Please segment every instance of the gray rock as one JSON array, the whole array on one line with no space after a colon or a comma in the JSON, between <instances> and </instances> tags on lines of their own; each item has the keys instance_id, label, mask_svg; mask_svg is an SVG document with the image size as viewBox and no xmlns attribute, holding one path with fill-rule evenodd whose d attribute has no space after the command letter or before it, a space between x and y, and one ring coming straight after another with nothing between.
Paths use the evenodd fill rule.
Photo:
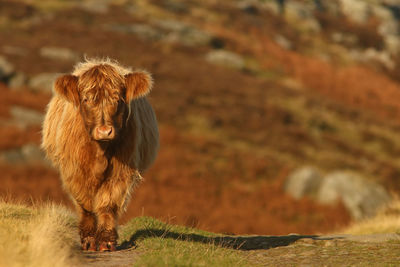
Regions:
<instances>
[{"instance_id":1,"label":"gray rock","mask_svg":"<svg viewBox=\"0 0 400 267\"><path fill-rule=\"evenodd\" d=\"M15 72L15 68L14 67L5 57L1 56L0 57L0 81L6 82L8 78L10 78L13 73Z\"/></svg>"},{"instance_id":2,"label":"gray rock","mask_svg":"<svg viewBox=\"0 0 400 267\"><path fill-rule=\"evenodd\" d=\"M321 31L321 26L317 19L313 18L309 18L306 20L304 20L303 24L302 22L302 26L307 32L316 33L320 33Z\"/></svg>"},{"instance_id":3,"label":"gray rock","mask_svg":"<svg viewBox=\"0 0 400 267\"><path fill-rule=\"evenodd\" d=\"M16 56L25 56L27 53L27 49L22 47L14 46L12 46L6 45L2 47L3 52L6 54Z\"/></svg>"},{"instance_id":4,"label":"gray rock","mask_svg":"<svg viewBox=\"0 0 400 267\"><path fill-rule=\"evenodd\" d=\"M308 19L312 17L313 17L314 6L311 2L307 1L303 2L291 1L286 1L285 7L285 11L289 16L293 16L299 19Z\"/></svg>"},{"instance_id":5,"label":"gray rock","mask_svg":"<svg viewBox=\"0 0 400 267\"><path fill-rule=\"evenodd\" d=\"M399 36L395 35L387 35L386 37L385 35L384 41L386 50L390 53L396 55L400 53L400 40Z\"/></svg>"},{"instance_id":6,"label":"gray rock","mask_svg":"<svg viewBox=\"0 0 400 267\"><path fill-rule=\"evenodd\" d=\"M16 72L9 80L8 85L11 89L20 89L25 86L26 86L27 78L24 73L20 72Z\"/></svg>"},{"instance_id":7,"label":"gray rock","mask_svg":"<svg viewBox=\"0 0 400 267\"><path fill-rule=\"evenodd\" d=\"M246 0L245 1L241 1L237 3L237 7L241 10L249 14L255 15L259 13L259 5L257 2L259 1Z\"/></svg>"},{"instance_id":8,"label":"gray rock","mask_svg":"<svg viewBox=\"0 0 400 267\"><path fill-rule=\"evenodd\" d=\"M382 6L374 6L373 5L372 10L373 15L377 17L380 21L380 23L378 27L378 33L382 35L382 36L391 35L397 35L399 32L399 27L398 22L394 17L392 13L390 10Z\"/></svg>"},{"instance_id":9,"label":"gray rock","mask_svg":"<svg viewBox=\"0 0 400 267\"><path fill-rule=\"evenodd\" d=\"M276 35L274 39L276 43L285 49L290 50L292 47L292 43L288 39L281 35Z\"/></svg>"},{"instance_id":10,"label":"gray rock","mask_svg":"<svg viewBox=\"0 0 400 267\"><path fill-rule=\"evenodd\" d=\"M191 28L186 31L178 33L174 32L167 34L166 38L164 40L168 42L175 43L179 43L184 45L193 47L194 46L200 46L207 45L209 44L211 40L211 36L210 35L206 33L193 28Z\"/></svg>"},{"instance_id":11,"label":"gray rock","mask_svg":"<svg viewBox=\"0 0 400 267\"><path fill-rule=\"evenodd\" d=\"M395 67L395 63L388 52L388 51L385 50L379 51L373 48L369 48L364 51L353 50L350 54L352 58L360 62L375 62L380 64L384 66L388 69L391 70Z\"/></svg>"},{"instance_id":12,"label":"gray rock","mask_svg":"<svg viewBox=\"0 0 400 267\"><path fill-rule=\"evenodd\" d=\"M80 7L85 10L90 12L95 13L104 14L108 12L110 1L108 0L85 0L80 2Z\"/></svg>"},{"instance_id":13,"label":"gray rock","mask_svg":"<svg viewBox=\"0 0 400 267\"><path fill-rule=\"evenodd\" d=\"M163 33L151 26L147 24L141 24L137 23L139 24L125 25L107 25L106 28L110 30L118 32L134 34L138 36L140 39L154 41L159 40L163 37Z\"/></svg>"},{"instance_id":14,"label":"gray rock","mask_svg":"<svg viewBox=\"0 0 400 267\"><path fill-rule=\"evenodd\" d=\"M323 204L333 204L338 201L342 201L354 219L359 219L375 216L379 209L389 202L391 198L383 187L373 182L369 181L357 174L350 172L338 171L326 176L323 180L318 193L318 201Z\"/></svg>"},{"instance_id":15,"label":"gray rock","mask_svg":"<svg viewBox=\"0 0 400 267\"><path fill-rule=\"evenodd\" d=\"M356 22L361 23L366 23L370 15L370 4L363 0L339 0L340 4L341 10L347 17Z\"/></svg>"},{"instance_id":16,"label":"gray rock","mask_svg":"<svg viewBox=\"0 0 400 267\"><path fill-rule=\"evenodd\" d=\"M229 51L223 50L216 50L209 52L206 56L206 60L211 63L224 66L240 69L242 69L245 67L245 63L243 58L239 55L235 53Z\"/></svg>"},{"instance_id":17,"label":"gray rock","mask_svg":"<svg viewBox=\"0 0 400 267\"><path fill-rule=\"evenodd\" d=\"M22 154L20 149L9 149L11 150L7 150L0 153L0 161L10 163L14 163L12 164L19 163L25 163L25 159L23 155Z\"/></svg>"},{"instance_id":18,"label":"gray rock","mask_svg":"<svg viewBox=\"0 0 400 267\"><path fill-rule=\"evenodd\" d=\"M29 164L35 163L35 164L39 163L47 165L50 165L49 161L46 158L44 152L40 149L38 145L34 144L27 144L21 147L4 151L0 153L0 161L1 161L13 164Z\"/></svg>"},{"instance_id":19,"label":"gray rock","mask_svg":"<svg viewBox=\"0 0 400 267\"><path fill-rule=\"evenodd\" d=\"M40 55L43 57L48 58L53 60L72 61L77 61L80 59L79 55L75 52L67 48L57 47L42 47L40 50Z\"/></svg>"},{"instance_id":20,"label":"gray rock","mask_svg":"<svg viewBox=\"0 0 400 267\"><path fill-rule=\"evenodd\" d=\"M338 1L340 0L313 0L315 7L317 10L321 10L335 16L341 14L340 5Z\"/></svg>"},{"instance_id":21,"label":"gray rock","mask_svg":"<svg viewBox=\"0 0 400 267\"><path fill-rule=\"evenodd\" d=\"M181 44L187 46L195 46L208 45L212 39L211 35L186 24L185 23L173 20L155 20L148 24L140 24L140 23L128 25L118 24L106 25L105 28L114 31L125 33L129 33L137 35L140 38L145 40L156 41L160 40L165 42Z\"/></svg>"},{"instance_id":22,"label":"gray rock","mask_svg":"<svg viewBox=\"0 0 400 267\"><path fill-rule=\"evenodd\" d=\"M41 160L39 161L44 161L46 157L45 158L45 153L41 150L39 146L35 144L27 144L21 147L21 152L24 157L30 161Z\"/></svg>"},{"instance_id":23,"label":"gray rock","mask_svg":"<svg viewBox=\"0 0 400 267\"><path fill-rule=\"evenodd\" d=\"M158 20L154 21L154 24L160 28L168 32L183 32L187 30L187 29L191 27L189 26L183 22L178 21L174 20Z\"/></svg>"},{"instance_id":24,"label":"gray rock","mask_svg":"<svg viewBox=\"0 0 400 267\"><path fill-rule=\"evenodd\" d=\"M347 44L354 45L358 43L358 39L356 35L352 34L345 33L341 32L333 32L331 36L332 40L337 43L343 43Z\"/></svg>"},{"instance_id":25,"label":"gray rock","mask_svg":"<svg viewBox=\"0 0 400 267\"><path fill-rule=\"evenodd\" d=\"M17 106L12 106L10 109L10 113L13 120L17 122L18 122L18 124L23 126L32 125L38 125L42 124L44 117L44 115L38 111L23 107Z\"/></svg>"},{"instance_id":26,"label":"gray rock","mask_svg":"<svg viewBox=\"0 0 400 267\"><path fill-rule=\"evenodd\" d=\"M284 187L284 191L291 196L296 199L300 199L305 196L316 196L322 181L322 176L320 172L316 168L307 166L293 171L288 177L285 183Z\"/></svg>"},{"instance_id":27,"label":"gray rock","mask_svg":"<svg viewBox=\"0 0 400 267\"><path fill-rule=\"evenodd\" d=\"M41 73L31 78L28 83L28 86L35 91L39 91L47 93L51 93L53 88L53 85L56 79L56 78L60 76L60 73Z\"/></svg>"},{"instance_id":28,"label":"gray rock","mask_svg":"<svg viewBox=\"0 0 400 267\"><path fill-rule=\"evenodd\" d=\"M163 7L168 10L175 13L186 13L190 10L189 9L187 5L184 1L168 0L164 0L163 3Z\"/></svg>"},{"instance_id":29,"label":"gray rock","mask_svg":"<svg viewBox=\"0 0 400 267\"><path fill-rule=\"evenodd\" d=\"M280 10L278 5L276 1L266 1L261 5L262 9L267 10L271 12L276 15L278 15L280 14ZM254 1L249 0L249 4L254 4ZM260 7L259 3L257 6L258 7ZM241 8L240 4L238 7ZM242 5L244 5L243 3Z\"/></svg>"},{"instance_id":30,"label":"gray rock","mask_svg":"<svg viewBox=\"0 0 400 267\"><path fill-rule=\"evenodd\" d=\"M155 25L159 27L163 31L165 36L163 41L174 43L178 43L182 44L186 46L197 46L208 45L212 39L211 35L192 26L186 24L182 22L173 20L154 20Z\"/></svg>"},{"instance_id":31,"label":"gray rock","mask_svg":"<svg viewBox=\"0 0 400 267\"><path fill-rule=\"evenodd\" d=\"M163 34L151 26L146 24L134 24L129 27L129 31L134 34L143 39L148 40L158 40L162 38Z\"/></svg>"}]
</instances>

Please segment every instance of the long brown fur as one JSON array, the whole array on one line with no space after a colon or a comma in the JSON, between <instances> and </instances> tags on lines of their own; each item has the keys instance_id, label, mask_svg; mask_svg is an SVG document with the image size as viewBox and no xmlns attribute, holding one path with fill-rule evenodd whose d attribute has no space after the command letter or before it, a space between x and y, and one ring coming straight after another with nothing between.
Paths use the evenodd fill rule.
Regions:
<instances>
[{"instance_id":1,"label":"long brown fur","mask_svg":"<svg viewBox=\"0 0 400 267\"><path fill-rule=\"evenodd\" d=\"M73 73L62 76L57 79L54 86L54 94L48 106L42 132L43 136L42 147L55 166L59 168L64 188L71 196L74 201L80 216L79 228L83 250L115 250L117 238L116 230L118 218L126 206L129 200L132 189L141 179L141 173L147 169L155 159L159 144L159 136L155 114L146 97L152 86L152 78L146 71L131 71L110 60L88 60L85 62L77 64Z\"/></svg>"}]
</instances>

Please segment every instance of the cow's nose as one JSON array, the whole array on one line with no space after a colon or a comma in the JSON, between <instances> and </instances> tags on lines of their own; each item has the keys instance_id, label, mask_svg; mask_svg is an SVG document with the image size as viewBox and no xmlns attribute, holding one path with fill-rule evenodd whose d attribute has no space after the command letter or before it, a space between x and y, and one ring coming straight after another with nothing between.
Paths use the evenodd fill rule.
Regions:
<instances>
[{"instance_id":1,"label":"cow's nose","mask_svg":"<svg viewBox=\"0 0 400 267\"><path fill-rule=\"evenodd\" d=\"M107 139L111 137L112 136L113 128L112 126L99 126L101 127L97 127L97 133L100 139Z\"/></svg>"}]
</instances>

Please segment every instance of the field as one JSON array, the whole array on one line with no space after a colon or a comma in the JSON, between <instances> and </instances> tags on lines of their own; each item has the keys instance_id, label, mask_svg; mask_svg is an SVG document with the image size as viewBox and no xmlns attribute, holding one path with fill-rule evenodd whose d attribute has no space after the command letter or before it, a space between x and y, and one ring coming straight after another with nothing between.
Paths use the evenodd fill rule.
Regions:
<instances>
[{"instance_id":1,"label":"field","mask_svg":"<svg viewBox=\"0 0 400 267\"><path fill-rule=\"evenodd\" d=\"M343 264L354 266L376 265L383 266L395 266L399 260L400 238L391 231L400 231L399 222L391 225L390 234L371 234L376 232L372 229L368 230L369 235L328 235L324 236L310 235L259 236L232 236L217 234L183 226L168 224L149 217L136 217L120 228L120 245L117 252L110 253L90 252L81 252L78 235L76 231L77 221L75 216L63 206L47 203L37 203L34 207L2 201L0 203L0 266L60 266L224 266L290 266L304 264L315 266L343 266ZM379 218L380 224L390 221L391 215L381 215Z\"/></svg>"},{"instance_id":2,"label":"field","mask_svg":"<svg viewBox=\"0 0 400 267\"><path fill-rule=\"evenodd\" d=\"M125 65L149 70L154 75L155 86L149 98L156 111L160 128L161 146L156 163L144 174L145 180L138 188L121 223L129 226L134 217L145 216L173 224L194 227L206 231L228 234L286 235L291 233L308 234L331 232L351 224L350 216L341 203L327 206L308 198L296 200L284 193L283 185L288 175L296 168L309 165L316 166L324 172L339 170L352 170L382 185L393 195L400 191L398 155L400 151L399 114L400 85L394 72L387 71L376 64L361 64L349 58L347 51L355 47L334 45L327 39L330 33L350 28L364 46L380 48L383 43L374 23L362 25L320 14L317 18L326 30L316 34L306 33L295 23L267 10L254 14L238 9L234 2L197 1L179 2L184 11L160 1L109 1L108 8L82 6L76 1L6 1L0 2L0 52L27 81L14 87L7 77L0 84L0 149L3 153L0 162L0 197L33 205L38 201L53 201L72 209L72 203L62 189L57 171L44 162L35 162L35 156L19 159L9 154L32 144L36 147L40 144L40 123L27 114L43 114L52 93L44 88L53 81L35 87L29 82L42 73L69 73L76 61L88 57L110 57ZM242 58L242 65L216 64L206 58L210 53L223 50L231 51ZM276 35L283 35L293 46L287 50L276 42ZM197 249L218 255L231 252L206 247ZM49 57L44 48L62 48L55 58ZM75 53L76 57L63 58L58 55L65 50ZM241 262L235 253L228 261ZM28 111L19 116L15 107ZM161 247L160 252L171 248Z\"/></svg>"}]
</instances>

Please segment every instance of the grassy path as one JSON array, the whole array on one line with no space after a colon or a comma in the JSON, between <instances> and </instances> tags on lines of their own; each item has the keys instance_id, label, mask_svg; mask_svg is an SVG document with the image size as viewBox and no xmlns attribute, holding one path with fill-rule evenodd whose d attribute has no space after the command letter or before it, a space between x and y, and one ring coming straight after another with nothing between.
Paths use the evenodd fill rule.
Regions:
<instances>
[{"instance_id":1,"label":"grassy path","mask_svg":"<svg viewBox=\"0 0 400 267\"><path fill-rule=\"evenodd\" d=\"M400 266L400 234L347 235L309 236L294 235L282 236L223 236L211 237L195 234L188 235L171 232L163 233L149 229L142 238L155 239L149 243L159 242L168 243L168 240L174 242L185 239L188 246L194 246L189 243L202 243L212 246L216 244L221 247L228 247L230 251L243 260L234 263L233 266ZM148 262L139 259L147 253L146 259L154 256L139 245L137 248L123 248L115 253L84 253L82 266L147 266L155 263L159 266L169 265L167 254L160 257L158 262ZM181 262L175 262L176 265L193 266L201 266L203 262L195 262L182 258ZM206 259L207 266L232 266L231 264L223 265L210 259Z\"/></svg>"}]
</instances>

